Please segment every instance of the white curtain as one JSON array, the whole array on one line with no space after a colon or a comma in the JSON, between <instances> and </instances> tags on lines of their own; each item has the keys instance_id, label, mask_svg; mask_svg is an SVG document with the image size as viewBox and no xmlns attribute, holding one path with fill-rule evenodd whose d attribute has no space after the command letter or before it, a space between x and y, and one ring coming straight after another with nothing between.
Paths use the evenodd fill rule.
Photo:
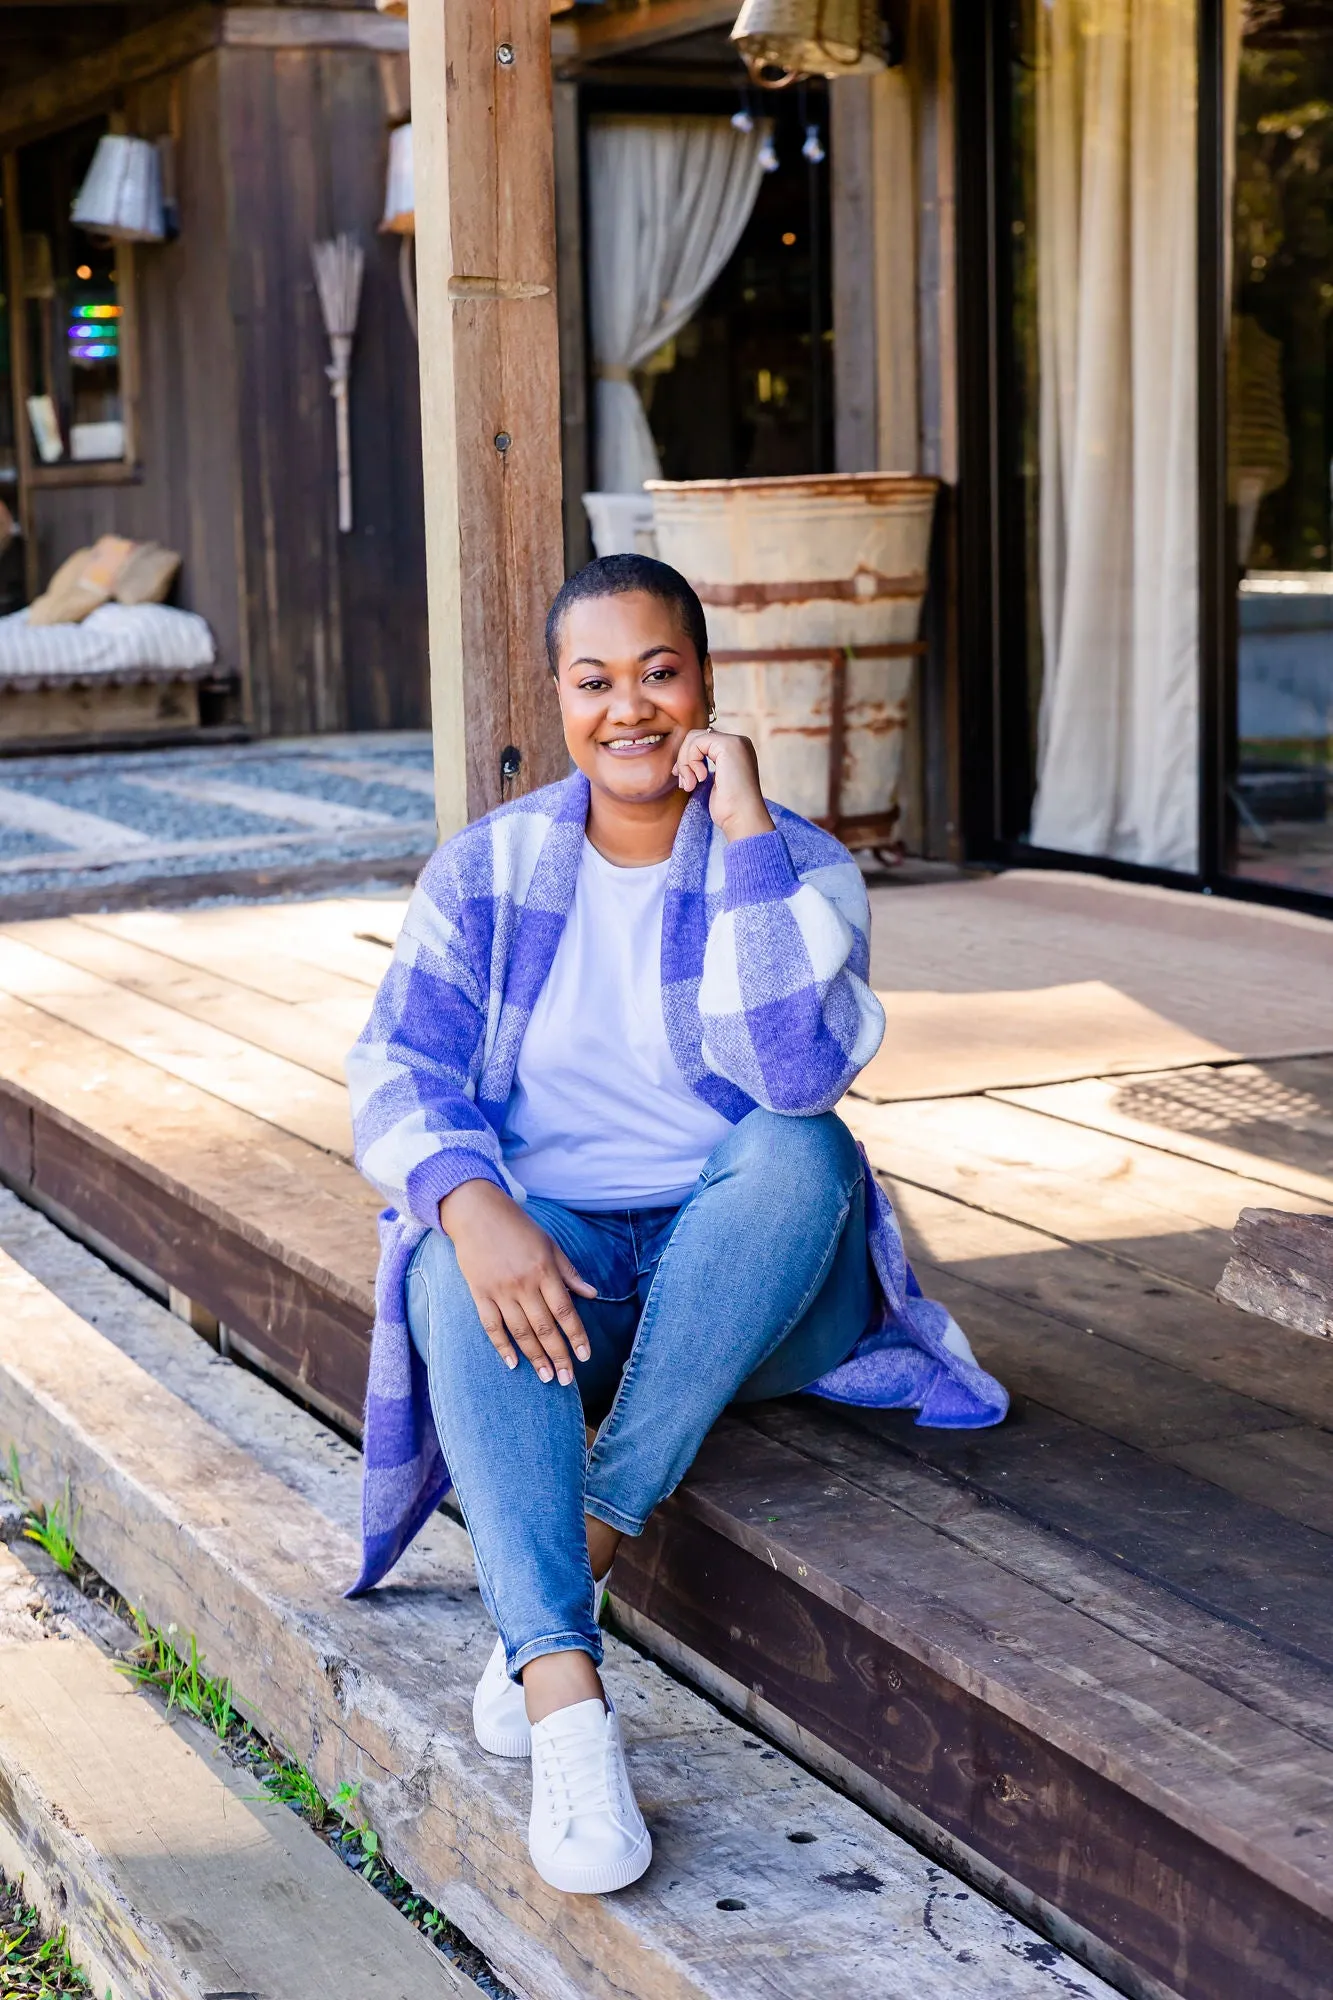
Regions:
<instances>
[{"instance_id":1,"label":"white curtain","mask_svg":"<svg viewBox=\"0 0 1333 2000\"><path fill-rule=\"evenodd\" d=\"M753 210L763 172L758 158L765 127L741 134L723 117L601 116L588 121L588 257L591 333L595 374L596 484L601 492L629 492L660 476L660 463L631 373L686 323L730 257Z\"/></svg>"},{"instance_id":2,"label":"white curtain","mask_svg":"<svg viewBox=\"0 0 1333 2000\"><path fill-rule=\"evenodd\" d=\"M1185 870L1196 867L1199 760L1196 269L1196 0L1046 0L1036 10L1040 25L1037 94L1038 329L1040 368L1040 585L1044 666L1032 840L1042 846Z\"/></svg>"}]
</instances>

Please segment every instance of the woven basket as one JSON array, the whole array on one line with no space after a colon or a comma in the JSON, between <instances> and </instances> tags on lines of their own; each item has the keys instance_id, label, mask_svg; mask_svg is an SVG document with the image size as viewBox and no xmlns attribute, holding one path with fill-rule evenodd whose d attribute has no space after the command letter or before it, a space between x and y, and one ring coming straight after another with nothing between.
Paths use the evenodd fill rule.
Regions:
<instances>
[{"instance_id":1,"label":"woven basket","mask_svg":"<svg viewBox=\"0 0 1333 2000\"><path fill-rule=\"evenodd\" d=\"M885 67L882 51L883 34L878 0L744 0L731 34L753 75L765 66L784 72L783 82L801 75L835 76L876 71Z\"/></svg>"}]
</instances>

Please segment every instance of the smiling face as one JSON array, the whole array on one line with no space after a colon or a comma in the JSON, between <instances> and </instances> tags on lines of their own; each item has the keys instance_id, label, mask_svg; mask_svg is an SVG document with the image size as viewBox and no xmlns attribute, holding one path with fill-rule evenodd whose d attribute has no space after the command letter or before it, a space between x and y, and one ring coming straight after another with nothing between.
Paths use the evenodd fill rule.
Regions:
<instances>
[{"instance_id":1,"label":"smiling face","mask_svg":"<svg viewBox=\"0 0 1333 2000\"><path fill-rule=\"evenodd\" d=\"M565 613L559 638L557 683L566 743L574 762L596 789L626 804L648 803L678 792L674 764L687 732L707 725L710 695L708 662L701 663L673 605L641 591L575 600Z\"/></svg>"}]
</instances>

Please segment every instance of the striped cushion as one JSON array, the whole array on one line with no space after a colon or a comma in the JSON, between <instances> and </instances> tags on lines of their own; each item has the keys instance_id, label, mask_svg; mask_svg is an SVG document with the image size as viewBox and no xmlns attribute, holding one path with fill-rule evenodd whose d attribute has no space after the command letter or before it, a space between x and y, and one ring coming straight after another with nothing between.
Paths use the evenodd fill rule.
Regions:
<instances>
[{"instance_id":1,"label":"striped cushion","mask_svg":"<svg viewBox=\"0 0 1333 2000\"><path fill-rule=\"evenodd\" d=\"M123 606L108 602L77 625L30 626L26 610L0 618L0 685L26 690L82 683L124 684L153 679L201 678L215 666L216 650L208 624L200 615L157 604Z\"/></svg>"}]
</instances>

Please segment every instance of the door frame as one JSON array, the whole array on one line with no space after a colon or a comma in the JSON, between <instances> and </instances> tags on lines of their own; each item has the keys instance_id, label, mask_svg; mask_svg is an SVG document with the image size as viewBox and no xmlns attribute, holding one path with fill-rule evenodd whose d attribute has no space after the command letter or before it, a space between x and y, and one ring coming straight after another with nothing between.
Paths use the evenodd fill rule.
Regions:
<instances>
[{"instance_id":1,"label":"door frame","mask_svg":"<svg viewBox=\"0 0 1333 2000\"><path fill-rule=\"evenodd\" d=\"M1040 848L1023 841L1031 800L1025 652L1025 557L1021 519L1011 500L1018 442L1016 400L1006 389L1013 376L1013 295L1008 251L1014 214L1009 74L1017 12L1015 0L953 0L958 132L959 631L961 714L962 826L966 859L981 864L1074 870L1333 916L1333 892L1326 894L1241 877L1230 871L1235 842L1237 639L1234 511L1227 499L1226 259L1224 0L1198 0L1198 265L1197 269L1199 605L1199 868L1189 873Z\"/></svg>"}]
</instances>

